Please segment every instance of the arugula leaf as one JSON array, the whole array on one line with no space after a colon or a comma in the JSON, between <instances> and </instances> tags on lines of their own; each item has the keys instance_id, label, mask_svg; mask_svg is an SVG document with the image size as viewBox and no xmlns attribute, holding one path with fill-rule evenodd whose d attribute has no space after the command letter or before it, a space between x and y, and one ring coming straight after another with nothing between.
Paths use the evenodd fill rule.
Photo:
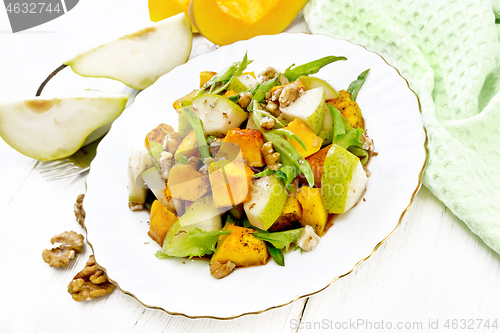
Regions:
<instances>
[{"instance_id":1,"label":"arugula leaf","mask_svg":"<svg viewBox=\"0 0 500 333\"><path fill-rule=\"evenodd\" d=\"M260 121L262 117L261 113L252 112L254 122L259 129L263 134L266 140L267 141L272 141L274 149L280 153L281 163L284 166L280 169L283 173L279 175L284 177L285 185L287 189L291 189L291 183L293 180L292 175L297 175L301 172L303 173L310 187L314 186L314 176L311 168L309 164L292 145L288 138L292 138L296 140L304 146L302 141L298 136L287 130L281 129L265 130L260 127ZM283 167L287 167L284 170Z\"/></svg>"},{"instance_id":2,"label":"arugula leaf","mask_svg":"<svg viewBox=\"0 0 500 333\"><path fill-rule=\"evenodd\" d=\"M362 148L362 144L360 138L364 131L360 128L352 128L348 122L346 122L344 118L338 109L330 104L327 104L331 113L332 113L334 126L333 143L338 145L345 149L347 149L352 146Z\"/></svg>"},{"instance_id":3,"label":"arugula leaf","mask_svg":"<svg viewBox=\"0 0 500 333\"><path fill-rule=\"evenodd\" d=\"M347 60L347 58L342 56L338 57L334 56L328 56L302 65L301 65L291 69L295 64L293 64L285 70L283 74L290 82L297 80L300 76L305 75L314 74L318 72L321 68L331 63L341 60Z\"/></svg>"},{"instance_id":4,"label":"arugula leaf","mask_svg":"<svg viewBox=\"0 0 500 333\"><path fill-rule=\"evenodd\" d=\"M230 234L231 230L219 230L207 232L203 231L198 228L193 229L186 237L172 249L176 257L187 257L191 258L198 255L200 257L204 255L211 254L216 251L215 247L219 236ZM160 250L155 254L158 259L166 258L170 257Z\"/></svg>"},{"instance_id":5,"label":"arugula leaf","mask_svg":"<svg viewBox=\"0 0 500 333\"><path fill-rule=\"evenodd\" d=\"M356 146L350 146L348 149L349 153L350 152L359 158L363 166L368 162L369 153L364 149L360 148Z\"/></svg>"},{"instance_id":6,"label":"arugula leaf","mask_svg":"<svg viewBox=\"0 0 500 333\"><path fill-rule=\"evenodd\" d=\"M274 86L279 85L279 76L273 79L269 80L268 80L262 83L257 86L252 99L248 107L247 106L247 110L251 112L253 110L257 103L259 103L263 101L267 92L271 90Z\"/></svg>"},{"instance_id":7,"label":"arugula leaf","mask_svg":"<svg viewBox=\"0 0 500 333\"><path fill-rule=\"evenodd\" d=\"M367 69L359 75L357 79L350 84L347 90L351 95L351 100L355 102L357 95L359 91L363 85L370 70L371 69Z\"/></svg>"},{"instance_id":8,"label":"arugula leaf","mask_svg":"<svg viewBox=\"0 0 500 333\"><path fill-rule=\"evenodd\" d=\"M194 129L197 140L198 146L197 148L201 155L202 159L206 158L211 157L210 150L204 135L203 126L202 120L194 113L192 105L184 108L186 116L192 128Z\"/></svg>"},{"instance_id":9,"label":"arugula leaf","mask_svg":"<svg viewBox=\"0 0 500 333\"><path fill-rule=\"evenodd\" d=\"M361 136L364 132L363 129L359 128L352 128L345 134L340 135L334 139L334 143L340 146L345 149L349 149L348 148L353 146L357 147L362 148L362 144L360 140Z\"/></svg>"},{"instance_id":10,"label":"arugula leaf","mask_svg":"<svg viewBox=\"0 0 500 333\"><path fill-rule=\"evenodd\" d=\"M266 242L267 247L270 254L272 258L277 264L281 266L285 266L284 261L284 256L282 250L275 247L270 243L268 242Z\"/></svg>"},{"instance_id":11,"label":"arugula leaf","mask_svg":"<svg viewBox=\"0 0 500 333\"><path fill-rule=\"evenodd\" d=\"M279 232L255 233L251 234L255 237L270 243L278 249L285 249L287 252L291 243L296 243L300 236L304 228L301 228Z\"/></svg>"},{"instance_id":12,"label":"arugula leaf","mask_svg":"<svg viewBox=\"0 0 500 333\"><path fill-rule=\"evenodd\" d=\"M230 82L233 77L241 75L249 63L253 62L247 60L247 52L242 61L233 63L232 65L219 72L210 79L203 87L199 89L195 96L201 95L207 92L213 94L217 94L226 89Z\"/></svg>"},{"instance_id":13,"label":"arugula leaf","mask_svg":"<svg viewBox=\"0 0 500 333\"><path fill-rule=\"evenodd\" d=\"M251 112L257 113L260 120L261 119L264 117L267 117L275 120L275 128L277 129L285 127L285 124L283 123L277 118L272 115L268 112L260 109L258 105L259 105L257 101L254 101L253 111Z\"/></svg>"},{"instance_id":14,"label":"arugula leaf","mask_svg":"<svg viewBox=\"0 0 500 333\"><path fill-rule=\"evenodd\" d=\"M257 178L258 178L273 174L276 172L272 170L267 168L268 169L266 169L259 173L252 175L252 177Z\"/></svg>"}]
</instances>

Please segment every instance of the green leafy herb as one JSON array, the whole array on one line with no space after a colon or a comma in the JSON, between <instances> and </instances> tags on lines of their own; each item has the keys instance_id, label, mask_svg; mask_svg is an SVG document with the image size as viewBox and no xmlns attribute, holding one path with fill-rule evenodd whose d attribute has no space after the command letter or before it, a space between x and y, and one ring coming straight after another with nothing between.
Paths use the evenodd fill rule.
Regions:
<instances>
[{"instance_id":1,"label":"green leafy herb","mask_svg":"<svg viewBox=\"0 0 500 333\"><path fill-rule=\"evenodd\" d=\"M157 161L159 161L161 157L161 153L163 152L163 145L159 143L152 141L149 142L150 147L148 151L149 154Z\"/></svg>"},{"instance_id":2,"label":"green leafy herb","mask_svg":"<svg viewBox=\"0 0 500 333\"><path fill-rule=\"evenodd\" d=\"M247 109L247 110L251 112L253 110L257 103L259 103L263 101L267 92L271 90L274 86L279 85L279 76L273 79L269 80L268 80L262 83L257 86L252 99Z\"/></svg>"},{"instance_id":3,"label":"green leafy herb","mask_svg":"<svg viewBox=\"0 0 500 333\"><path fill-rule=\"evenodd\" d=\"M192 129L192 127L188 119L188 118L186 110L192 110L192 106L187 106L189 107L183 107L179 109L179 123L178 132L181 138L184 138Z\"/></svg>"},{"instance_id":4,"label":"green leafy herb","mask_svg":"<svg viewBox=\"0 0 500 333\"><path fill-rule=\"evenodd\" d=\"M230 234L231 230L219 230L207 232L203 231L198 228L196 228L190 232L184 239L169 250L177 257L190 257L207 255L215 252L215 247L219 236ZM167 258L170 257L160 250L155 255L160 259Z\"/></svg>"},{"instance_id":5,"label":"green leafy herb","mask_svg":"<svg viewBox=\"0 0 500 333\"><path fill-rule=\"evenodd\" d=\"M339 110L333 106L328 104L330 112L332 112L334 127L333 139L333 143L338 145L345 149L347 149L352 146L362 148L362 144L360 138L364 131L360 128L352 128L348 122L346 122Z\"/></svg>"},{"instance_id":6,"label":"green leafy herb","mask_svg":"<svg viewBox=\"0 0 500 333\"><path fill-rule=\"evenodd\" d=\"M252 177L256 178L260 178L265 176L270 175L275 173L276 172L272 170L267 168L268 169L266 169L259 173L253 175Z\"/></svg>"},{"instance_id":7,"label":"green leafy herb","mask_svg":"<svg viewBox=\"0 0 500 333\"><path fill-rule=\"evenodd\" d=\"M367 69L359 75L357 79L350 84L347 90L351 95L351 100L355 102L357 95L359 91L363 85L370 70L371 69Z\"/></svg>"},{"instance_id":8,"label":"green leafy herb","mask_svg":"<svg viewBox=\"0 0 500 333\"><path fill-rule=\"evenodd\" d=\"M356 146L350 146L348 149L350 152L359 158L363 166L368 162L369 153L364 149L360 148Z\"/></svg>"},{"instance_id":9,"label":"green leafy herb","mask_svg":"<svg viewBox=\"0 0 500 333\"><path fill-rule=\"evenodd\" d=\"M196 96L206 93L217 94L225 90L234 76L239 76L252 61L247 61L247 55L246 52L242 61L233 63L232 65L219 72L215 75L197 92Z\"/></svg>"},{"instance_id":10,"label":"green leafy herb","mask_svg":"<svg viewBox=\"0 0 500 333\"><path fill-rule=\"evenodd\" d=\"M277 118L272 115L268 112L260 109L257 101L254 101L253 111L251 112L257 113L259 119L266 117L273 119L274 119L275 123L275 126L273 126L277 129L285 127L285 124L283 123Z\"/></svg>"},{"instance_id":11,"label":"green leafy herb","mask_svg":"<svg viewBox=\"0 0 500 333\"><path fill-rule=\"evenodd\" d=\"M200 153L202 158L206 158L211 157L210 150L204 135L203 126L202 120L194 113L192 106L185 107L185 112L188 120L192 128L194 129L198 144L197 148Z\"/></svg>"},{"instance_id":12,"label":"green leafy herb","mask_svg":"<svg viewBox=\"0 0 500 333\"><path fill-rule=\"evenodd\" d=\"M281 170L280 176L284 181L287 189L291 189L291 183L297 174L303 173L310 187L314 186L314 176L311 168L309 164L292 145L289 139L293 138L299 142L303 146L305 146L298 136L287 130L281 129L265 130L260 127L260 121L263 114L252 112L254 122L259 129L263 134L266 140L267 141L272 141L274 149L280 153L281 163L283 166L279 171Z\"/></svg>"},{"instance_id":13,"label":"green leafy herb","mask_svg":"<svg viewBox=\"0 0 500 333\"><path fill-rule=\"evenodd\" d=\"M302 65L291 69L295 64L293 64L285 70L283 74L289 81L293 81L297 80L300 76L305 75L313 74L317 73L320 69L329 64L341 60L347 60L347 58L342 56L338 57L334 56L328 56Z\"/></svg>"},{"instance_id":14,"label":"green leafy herb","mask_svg":"<svg viewBox=\"0 0 500 333\"><path fill-rule=\"evenodd\" d=\"M291 243L296 243L300 236L304 228L299 228L291 230L279 232L255 233L251 234L257 238L265 241L270 243L278 249L285 249L287 252Z\"/></svg>"},{"instance_id":15,"label":"green leafy herb","mask_svg":"<svg viewBox=\"0 0 500 333\"><path fill-rule=\"evenodd\" d=\"M270 254L272 258L278 265L282 266L286 265L284 263L284 256L282 250L275 247L270 242L266 242L267 247Z\"/></svg>"}]
</instances>

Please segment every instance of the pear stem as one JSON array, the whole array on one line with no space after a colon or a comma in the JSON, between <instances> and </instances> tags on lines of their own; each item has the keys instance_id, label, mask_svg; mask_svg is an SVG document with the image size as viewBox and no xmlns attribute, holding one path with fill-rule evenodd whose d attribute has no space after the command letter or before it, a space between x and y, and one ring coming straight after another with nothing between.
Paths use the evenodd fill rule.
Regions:
<instances>
[{"instance_id":1,"label":"pear stem","mask_svg":"<svg viewBox=\"0 0 500 333\"><path fill-rule=\"evenodd\" d=\"M49 75L42 83L38 89L36 93L36 95L37 97L41 95L42 91L47 83L58 73L66 67L68 66L65 64L64 64L60 66Z\"/></svg>"}]
</instances>

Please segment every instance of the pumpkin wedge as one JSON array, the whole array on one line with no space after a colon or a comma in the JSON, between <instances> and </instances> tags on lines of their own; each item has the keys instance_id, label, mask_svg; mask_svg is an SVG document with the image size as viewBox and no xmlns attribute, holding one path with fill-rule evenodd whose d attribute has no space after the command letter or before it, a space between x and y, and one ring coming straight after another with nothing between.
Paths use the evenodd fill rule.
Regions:
<instances>
[{"instance_id":1,"label":"pumpkin wedge","mask_svg":"<svg viewBox=\"0 0 500 333\"><path fill-rule=\"evenodd\" d=\"M189 7L189 14L192 22L198 30L203 35L212 42L218 45L225 45L230 44L238 40L245 40L260 35L276 34L282 32L292 21L307 2L307 0L297 0L293 1L285 0L192 0Z\"/></svg>"}]
</instances>

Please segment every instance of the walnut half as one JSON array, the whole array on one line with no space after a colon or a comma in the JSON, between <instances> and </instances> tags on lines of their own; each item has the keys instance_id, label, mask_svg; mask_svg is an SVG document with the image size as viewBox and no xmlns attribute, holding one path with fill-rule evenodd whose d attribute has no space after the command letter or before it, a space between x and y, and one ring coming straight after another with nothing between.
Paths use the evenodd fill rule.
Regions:
<instances>
[{"instance_id":1,"label":"walnut half","mask_svg":"<svg viewBox=\"0 0 500 333\"><path fill-rule=\"evenodd\" d=\"M80 253L82 250L84 245L83 242L84 236L73 231L66 231L56 236L52 237L51 244L60 243L61 245L50 250L46 249L42 252L42 256L44 261L49 264L50 267L56 266L57 267L66 267L69 261L75 258L76 253Z\"/></svg>"},{"instance_id":2,"label":"walnut half","mask_svg":"<svg viewBox=\"0 0 500 333\"><path fill-rule=\"evenodd\" d=\"M88 301L110 293L113 291L115 286L109 281L105 273L97 267L94 256L91 255L82 271L78 273L68 285L68 291L72 296L75 301L79 302L84 300Z\"/></svg>"}]
</instances>

